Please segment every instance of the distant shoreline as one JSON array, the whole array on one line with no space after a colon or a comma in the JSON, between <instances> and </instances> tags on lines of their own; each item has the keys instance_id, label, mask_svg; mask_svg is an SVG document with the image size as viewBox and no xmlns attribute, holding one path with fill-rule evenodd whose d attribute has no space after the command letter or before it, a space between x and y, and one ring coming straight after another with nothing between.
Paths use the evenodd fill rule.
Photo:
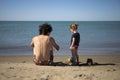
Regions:
<instances>
[{"instance_id":1,"label":"distant shoreline","mask_svg":"<svg viewBox=\"0 0 120 80\"><path fill-rule=\"evenodd\" d=\"M4 21L9 22L9 21L12 22L16 22L14 21L19 22L38 22L40 21L29 21L25 20L27 21L22 20L24 21L20 20L21 21L17 20L4 20L0 22L6 22ZM110 20L106 21L108 20L104 21L77 21L80 22L120 22L120 21L111 21L113 20L109 21ZM68 20L64 21L58 21L60 20L56 21L58 20L54 21L48 21L49 22L78 22L74 20L72 21L68 21L70 20L66 21ZM48 20L43 21L41 20L40 22L45 22Z\"/></svg>"}]
</instances>

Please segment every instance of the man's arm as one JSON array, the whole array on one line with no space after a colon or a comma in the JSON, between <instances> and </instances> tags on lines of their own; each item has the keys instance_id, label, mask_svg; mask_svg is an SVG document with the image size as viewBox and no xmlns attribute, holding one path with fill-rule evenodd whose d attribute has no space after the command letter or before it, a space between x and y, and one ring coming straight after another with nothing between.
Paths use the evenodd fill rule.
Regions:
<instances>
[{"instance_id":1,"label":"man's arm","mask_svg":"<svg viewBox=\"0 0 120 80\"><path fill-rule=\"evenodd\" d=\"M33 38L30 44L31 47L34 47L34 43Z\"/></svg>"},{"instance_id":2,"label":"man's arm","mask_svg":"<svg viewBox=\"0 0 120 80\"><path fill-rule=\"evenodd\" d=\"M59 50L59 47L55 41L52 37L50 37L50 41L53 46L56 50Z\"/></svg>"}]
</instances>

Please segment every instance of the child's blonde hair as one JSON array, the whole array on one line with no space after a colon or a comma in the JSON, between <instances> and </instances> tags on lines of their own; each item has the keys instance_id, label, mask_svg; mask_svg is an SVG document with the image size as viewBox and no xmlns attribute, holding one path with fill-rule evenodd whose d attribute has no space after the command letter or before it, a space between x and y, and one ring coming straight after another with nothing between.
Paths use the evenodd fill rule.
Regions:
<instances>
[{"instance_id":1,"label":"child's blonde hair","mask_svg":"<svg viewBox=\"0 0 120 80\"><path fill-rule=\"evenodd\" d=\"M78 26L78 24L71 24L70 27L70 29L77 30Z\"/></svg>"}]
</instances>

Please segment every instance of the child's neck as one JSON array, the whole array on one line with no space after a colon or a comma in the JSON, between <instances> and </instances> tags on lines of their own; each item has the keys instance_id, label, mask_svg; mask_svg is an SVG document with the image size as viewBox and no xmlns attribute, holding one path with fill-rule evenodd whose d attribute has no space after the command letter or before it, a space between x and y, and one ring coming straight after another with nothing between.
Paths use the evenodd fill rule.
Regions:
<instances>
[{"instance_id":1,"label":"child's neck","mask_svg":"<svg viewBox=\"0 0 120 80\"><path fill-rule=\"evenodd\" d=\"M73 32L73 33L77 33L77 30L76 30L74 31Z\"/></svg>"}]
</instances>

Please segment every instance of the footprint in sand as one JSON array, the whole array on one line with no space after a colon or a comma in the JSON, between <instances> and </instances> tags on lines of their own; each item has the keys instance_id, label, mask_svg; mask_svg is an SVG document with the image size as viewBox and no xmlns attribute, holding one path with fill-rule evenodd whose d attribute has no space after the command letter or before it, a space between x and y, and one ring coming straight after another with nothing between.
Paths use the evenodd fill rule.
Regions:
<instances>
[{"instance_id":1,"label":"footprint in sand","mask_svg":"<svg viewBox=\"0 0 120 80\"><path fill-rule=\"evenodd\" d=\"M14 67L10 67L7 69L14 69Z\"/></svg>"}]
</instances>

